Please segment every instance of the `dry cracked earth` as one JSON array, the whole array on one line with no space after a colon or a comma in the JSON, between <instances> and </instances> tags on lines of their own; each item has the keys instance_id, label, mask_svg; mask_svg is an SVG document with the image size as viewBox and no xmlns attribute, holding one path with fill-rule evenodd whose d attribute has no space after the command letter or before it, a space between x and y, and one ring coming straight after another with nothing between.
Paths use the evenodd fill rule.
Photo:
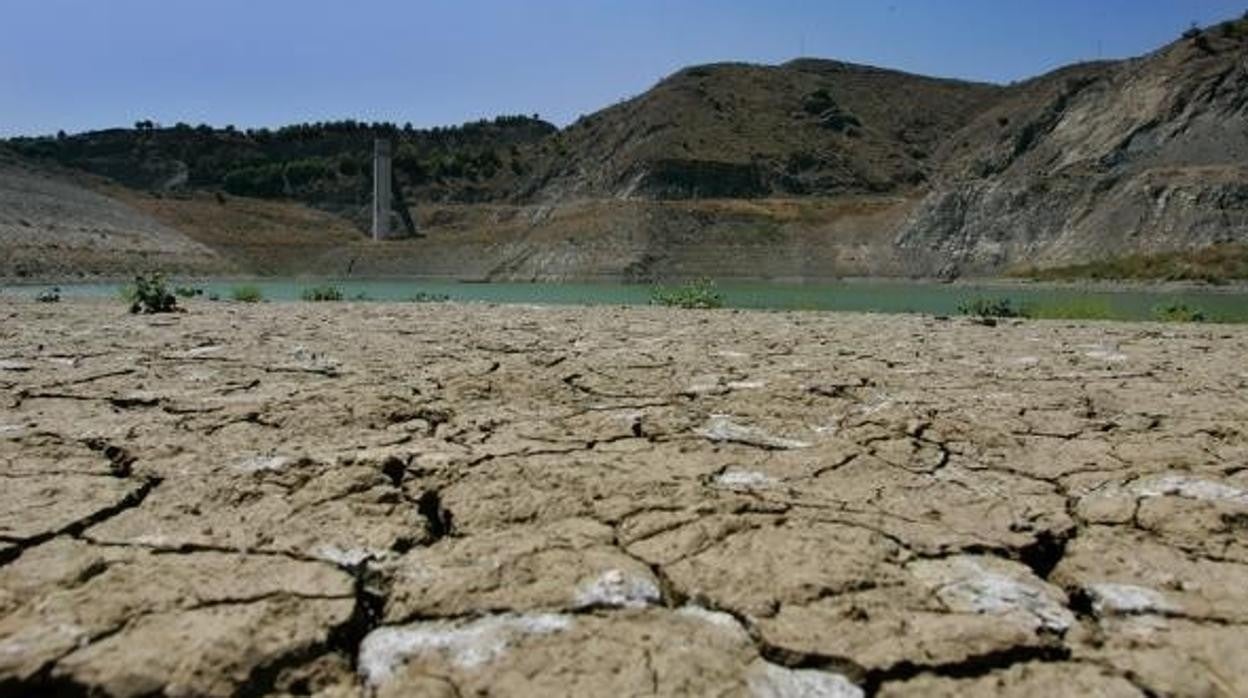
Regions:
<instances>
[{"instance_id":1,"label":"dry cracked earth","mask_svg":"<svg viewBox=\"0 0 1248 698\"><path fill-rule=\"evenodd\" d=\"M382 304L193 305L182 315L128 316L118 304L80 301L52 306L9 301L0 312L0 695L628 696L1248 696L1248 327L1023 322L987 327L964 320L911 316Z\"/></svg>"}]
</instances>

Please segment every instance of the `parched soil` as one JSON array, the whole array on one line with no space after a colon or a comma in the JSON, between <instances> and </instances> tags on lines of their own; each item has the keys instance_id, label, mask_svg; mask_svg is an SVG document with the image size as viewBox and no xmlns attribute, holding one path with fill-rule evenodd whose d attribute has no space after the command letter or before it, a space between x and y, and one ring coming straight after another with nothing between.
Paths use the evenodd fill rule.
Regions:
<instances>
[{"instance_id":1,"label":"parched soil","mask_svg":"<svg viewBox=\"0 0 1248 698\"><path fill-rule=\"evenodd\" d=\"M0 316L0 695L620 696L625 695L812 696L1248 696L1248 327L1019 321L993 327L930 317L641 309L393 304L192 305L183 315L129 316L115 303L8 303Z\"/></svg>"}]
</instances>

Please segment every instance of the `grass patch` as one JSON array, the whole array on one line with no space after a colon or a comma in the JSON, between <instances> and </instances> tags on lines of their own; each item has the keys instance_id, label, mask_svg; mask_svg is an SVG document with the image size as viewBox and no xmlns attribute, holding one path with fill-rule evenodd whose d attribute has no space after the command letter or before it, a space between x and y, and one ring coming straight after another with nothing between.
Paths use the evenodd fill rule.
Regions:
<instances>
[{"instance_id":1,"label":"grass patch","mask_svg":"<svg viewBox=\"0 0 1248 698\"><path fill-rule=\"evenodd\" d=\"M312 302L331 302L342 301L344 297L342 290L336 286L330 285L323 285L305 289L301 293L302 300Z\"/></svg>"},{"instance_id":2,"label":"grass patch","mask_svg":"<svg viewBox=\"0 0 1248 698\"><path fill-rule=\"evenodd\" d=\"M1077 298L1039 303L1021 304L1008 297L1002 298L978 298L962 302L958 308L959 314L984 319L1014 318L1037 319L1097 320L1124 319L1115 313L1107 300L1095 298Z\"/></svg>"},{"instance_id":3,"label":"grass patch","mask_svg":"<svg viewBox=\"0 0 1248 698\"><path fill-rule=\"evenodd\" d=\"M1154 319L1165 322L1205 322L1209 320L1208 316L1203 310L1180 303L1170 303L1168 304L1160 305L1153 309L1153 315Z\"/></svg>"},{"instance_id":4,"label":"grass patch","mask_svg":"<svg viewBox=\"0 0 1248 698\"><path fill-rule=\"evenodd\" d=\"M201 296L204 294L203 289L197 287L185 286L177 286L173 289L173 293L180 298L191 298Z\"/></svg>"},{"instance_id":5,"label":"grass patch","mask_svg":"<svg viewBox=\"0 0 1248 698\"><path fill-rule=\"evenodd\" d=\"M263 300L263 294L260 288L254 285L242 285L231 288L231 296L236 302L251 303L257 303Z\"/></svg>"},{"instance_id":6,"label":"grass patch","mask_svg":"<svg viewBox=\"0 0 1248 698\"><path fill-rule=\"evenodd\" d=\"M1216 284L1248 280L1248 245L1235 243L1209 246L1198 250L1155 254L1140 254L1070 266L1047 268L1028 267L1011 272L1011 276L1044 281L1111 280L1174 281L1192 281Z\"/></svg>"},{"instance_id":7,"label":"grass patch","mask_svg":"<svg viewBox=\"0 0 1248 698\"><path fill-rule=\"evenodd\" d=\"M1023 316L1028 318L1041 319L1102 320L1108 320L1117 318L1110 304L1105 299L1089 298L1079 298L1067 300L1028 305L1023 308Z\"/></svg>"},{"instance_id":8,"label":"grass patch","mask_svg":"<svg viewBox=\"0 0 1248 698\"><path fill-rule=\"evenodd\" d=\"M651 290L650 304L668 307L675 307L687 309L706 309L723 307L724 301L723 295L717 291L714 282L709 279L704 278L689 282L675 288L670 288L659 286Z\"/></svg>"}]
</instances>

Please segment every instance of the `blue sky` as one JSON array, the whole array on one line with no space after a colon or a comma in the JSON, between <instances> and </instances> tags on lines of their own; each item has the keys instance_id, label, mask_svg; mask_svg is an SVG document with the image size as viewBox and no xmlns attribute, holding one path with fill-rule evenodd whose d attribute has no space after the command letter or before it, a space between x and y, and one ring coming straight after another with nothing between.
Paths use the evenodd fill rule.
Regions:
<instances>
[{"instance_id":1,"label":"blue sky","mask_svg":"<svg viewBox=\"0 0 1248 698\"><path fill-rule=\"evenodd\" d=\"M726 60L779 63L802 54L860 62L928 74L1001 82L1025 78L1071 62L1143 54L1173 39L1193 21L1204 24L1244 14L1248 0L357 0L6 0L0 12L7 30L0 46L0 135L35 134L129 125L139 118L246 127L343 118L443 125L505 113L536 113L561 125L648 88L661 77L685 65Z\"/></svg>"}]
</instances>

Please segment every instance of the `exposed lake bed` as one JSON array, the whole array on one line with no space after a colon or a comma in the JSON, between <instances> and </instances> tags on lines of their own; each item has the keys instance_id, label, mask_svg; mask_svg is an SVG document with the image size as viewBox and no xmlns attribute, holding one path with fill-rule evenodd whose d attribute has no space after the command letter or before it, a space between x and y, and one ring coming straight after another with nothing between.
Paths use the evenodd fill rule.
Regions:
<instances>
[{"instance_id":1,"label":"exposed lake bed","mask_svg":"<svg viewBox=\"0 0 1248 698\"><path fill-rule=\"evenodd\" d=\"M0 533L0 687L19 693L70 687L119 695L151 693L381 695L615 695L642 684L664 694L962 695L1043 693L1058 681L1069 694L1243 694L1248 497L1248 326L1008 320L989 328L966 319L902 315L436 303L241 303L189 300L184 314L129 315L118 301L69 298L56 305L9 299L3 306Z\"/></svg>"}]
</instances>

